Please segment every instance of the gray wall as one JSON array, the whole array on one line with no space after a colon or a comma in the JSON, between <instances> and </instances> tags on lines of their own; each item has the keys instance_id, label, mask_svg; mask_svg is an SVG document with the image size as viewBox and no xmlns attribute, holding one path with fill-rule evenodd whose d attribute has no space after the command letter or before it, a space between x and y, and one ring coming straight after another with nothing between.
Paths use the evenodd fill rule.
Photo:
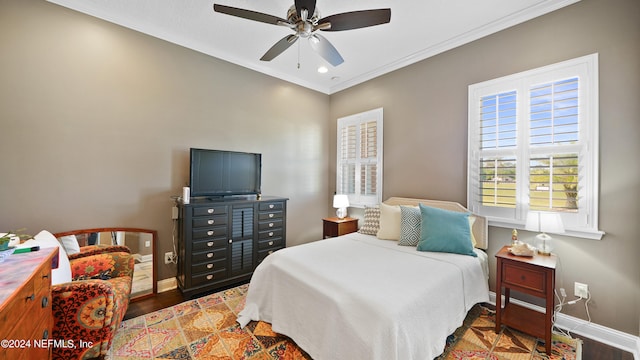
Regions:
<instances>
[{"instance_id":1,"label":"gray wall","mask_svg":"<svg viewBox=\"0 0 640 360\"><path fill-rule=\"evenodd\" d=\"M637 157L640 152L640 3L636 0L584 0L576 4L471 43L338 93L331 96L331 170L335 163L335 118L382 106L384 110L384 198L392 196L407 196L456 201L466 205L467 109L467 91L470 84L597 52L599 56L600 68L600 228L608 234L600 241L566 237L556 241L556 251L562 260L557 275L557 284L573 296L573 282L588 283L592 296L589 307L593 322L635 335L640 334L640 224L640 167ZM490 227L490 246L488 253L492 255L510 241L510 229ZM563 312L581 318L586 319L584 305L566 306ZM495 283L495 260L492 256L491 277L492 291ZM528 241L535 235L523 231L520 238ZM330 186L335 188L334 171L329 177Z\"/></svg>"},{"instance_id":2,"label":"gray wall","mask_svg":"<svg viewBox=\"0 0 640 360\"><path fill-rule=\"evenodd\" d=\"M188 183L189 147L196 147L259 152L263 154L263 194L289 197L288 240L293 245L321 238L321 218L326 216L328 132L329 97L133 31L42 1L3 0L0 4L0 201L0 229L27 228L26 232L33 235L43 229L55 232L82 228L124 226L158 230L159 279L175 276L175 265L164 265L162 254L172 250L171 196L181 194L182 187Z\"/></svg>"}]
</instances>

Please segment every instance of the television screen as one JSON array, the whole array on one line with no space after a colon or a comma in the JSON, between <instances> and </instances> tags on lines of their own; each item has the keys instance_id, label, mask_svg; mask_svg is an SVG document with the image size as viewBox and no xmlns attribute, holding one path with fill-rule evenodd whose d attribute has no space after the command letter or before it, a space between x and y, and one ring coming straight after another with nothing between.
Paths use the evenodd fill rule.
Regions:
<instances>
[{"instance_id":1,"label":"television screen","mask_svg":"<svg viewBox=\"0 0 640 360\"><path fill-rule=\"evenodd\" d=\"M190 157L190 185L192 197L207 196L248 195L261 193L261 154L229 151L191 148Z\"/></svg>"}]
</instances>

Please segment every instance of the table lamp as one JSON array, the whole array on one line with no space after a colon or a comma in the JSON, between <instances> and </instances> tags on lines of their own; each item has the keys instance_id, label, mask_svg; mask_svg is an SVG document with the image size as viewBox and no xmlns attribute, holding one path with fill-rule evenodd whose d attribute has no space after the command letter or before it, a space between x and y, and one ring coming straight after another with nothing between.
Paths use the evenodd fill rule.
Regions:
<instances>
[{"instance_id":1,"label":"table lamp","mask_svg":"<svg viewBox=\"0 0 640 360\"><path fill-rule=\"evenodd\" d=\"M547 232L554 233L564 233L564 228L562 219L559 213L551 212L532 211L527 214L525 229L529 231L542 232L536 236L537 242L536 247L539 254L544 255L550 255L552 248L552 237L547 234Z\"/></svg>"},{"instance_id":2,"label":"table lamp","mask_svg":"<svg viewBox=\"0 0 640 360\"><path fill-rule=\"evenodd\" d=\"M349 205L349 200L347 195L341 194L336 194L338 195L334 195L333 202L333 207L337 209L336 214L339 219L344 219L347 215L347 208Z\"/></svg>"}]
</instances>

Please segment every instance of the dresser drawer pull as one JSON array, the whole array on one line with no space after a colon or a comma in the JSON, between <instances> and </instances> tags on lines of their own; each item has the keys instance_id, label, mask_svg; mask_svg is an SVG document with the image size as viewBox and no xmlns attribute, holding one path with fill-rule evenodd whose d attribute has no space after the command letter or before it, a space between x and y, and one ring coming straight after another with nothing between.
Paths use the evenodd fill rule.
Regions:
<instances>
[{"instance_id":1,"label":"dresser drawer pull","mask_svg":"<svg viewBox=\"0 0 640 360\"><path fill-rule=\"evenodd\" d=\"M45 274L43 275L42 276L43 279L48 279L49 278L49 274Z\"/></svg>"},{"instance_id":2,"label":"dresser drawer pull","mask_svg":"<svg viewBox=\"0 0 640 360\"><path fill-rule=\"evenodd\" d=\"M214 233L214 231L211 231L211 230L207 232L207 235L212 236Z\"/></svg>"},{"instance_id":3,"label":"dresser drawer pull","mask_svg":"<svg viewBox=\"0 0 640 360\"><path fill-rule=\"evenodd\" d=\"M521 278L519 278L523 281L526 280L526 276L525 275L521 275Z\"/></svg>"},{"instance_id":4,"label":"dresser drawer pull","mask_svg":"<svg viewBox=\"0 0 640 360\"><path fill-rule=\"evenodd\" d=\"M271 212L268 216L269 218L273 218L275 215L272 213Z\"/></svg>"},{"instance_id":5,"label":"dresser drawer pull","mask_svg":"<svg viewBox=\"0 0 640 360\"><path fill-rule=\"evenodd\" d=\"M35 294L31 294L33 295L26 297L26 300L31 300L31 301L35 300Z\"/></svg>"},{"instance_id":6,"label":"dresser drawer pull","mask_svg":"<svg viewBox=\"0 0 640 360\"><path fill-rule=\"evenodd\" d=\"M49 302L49 298L47 297L43 297L41 302L41 306L42 308L46 308L48 306Z\"/></svg>"},{"instance_id":7,"label":"dresser drawer pull","mask_svg":"<svg viewBox=\"0 0 640 360\"><path fill-rule=\"evenodd\" d=\"M206 211L210 214L214 213L215 210L213 209L209 209Z\"/></svg>"},{"instance_id":8,"label":"dresser drawer pull","mask_svg":"<svg viewBox=\"0 0 640 360\"><path fill-rule=\"evenodd\" d=\"M209 225L211 225L215 223L216 222L212 219L209 219L208 222Z\"/></svg>"},{"instance_id":9,"label":"dresser drawer pull","mask_svg":"<svg viewBox=\"0 0 640 360\"><path fill-rule=\"evenodd\" d=\"M267 244L270 246L271 246L275 243L272 241L271 241Z\"/></svg>"},{"instance_id":10,"label":"dresser drawer pull","mask_svg":"<svg viewBox=\"0 0 640 360\"><path fill-rule=\"evenodd\" d=\"M206 265L207 269L212 269L214 266L215 265L211 263Z\"/></svg>"},{"instance_id":11,"label":"dresser drawer pull","mask_svg":"<svg viewBox=\"0 0 640 360\"><path fill-rule=\"evenodd\" d=\"M269 232L268 235L269 237L273 237L274 236L274 232Z\"/></svg>"},{"instance_id":12,"label":"dresser drawer pull","mask_svg":"<svg viewBox=\"0 0 640 360\"><path fill-rule=\"evenodd\" d=\"M273 209L275 207L274 204L270 204L269 207L271 209Z\"/></svg>"},{"instance_id":13,"label":"dresser drawer pull","mask_svg":"<svg viewBox=\"0 0 640 360\"><path fill-rule=\"evenodd\" d=\"M270 255L275 251L272 250L267 253Z\"/></svg>"},{"instance_id":14,"label":"dresser drawer pull","mask_svg":"<svg viewBox=\"0 0 640 360\"><path fill-rule=\"evenodd\" d=\"M215 255L213 254L215 253L211 252L206 254L207 258L211 258Z\"/></svg>"},{"instance_id":15,"label":"dresser drawer pull","mask_svg":"<svg viewBox=\"0 0 640 360\"><path fill-rule=\"evenodd\" d=\"M268 225L269 227L273 227L274 225L274 223L269 223Z\"/></svg>"},{"instance_id":16,"label":"dresser drawer pull","mask_svg":"<svg viewBox=\"0 0 640 360\"><path fill-rule=\"evenodd\" d=\"M214 244L214 242L212 241L208 242L207 241L207 246L210 247L212 247Z\"/></svg>"},{"instance_id":17,"label":"dresser drawer pull","mask_svg":"<svg viewBox=\"0 0 640 360\"><path fill-rule=\"evenodd\" d=\"M207 280L212 280L214 277L215 276L211 274L206 276Z\"/></svg>"},{"instance_id":18,"label":"dresser drawer pull","mask_svg":"<svg viewBox=\"0 0 640 360\"><path fill-rule=\"evenodd\" d=\"M43 331L42 338L43 339L45 340L49 338L49 334L48 329L46 329Z\"/></svg>"}]
</instances>

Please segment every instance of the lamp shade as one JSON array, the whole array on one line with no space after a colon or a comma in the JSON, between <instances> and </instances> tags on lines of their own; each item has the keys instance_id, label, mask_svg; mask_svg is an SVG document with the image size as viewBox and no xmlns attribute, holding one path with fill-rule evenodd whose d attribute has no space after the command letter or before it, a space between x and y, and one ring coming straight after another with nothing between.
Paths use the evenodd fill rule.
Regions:
<instances>
[{"instance_id":1,"label":"lamp shade","mask_svg":"<svg viewBox=\"0 0 640 360\"><path fill-rule=\"evenodd\" d=\"M547 232L554 233L564 233L564 228L560 214L552 212L534 212L528 212L525 227L527 231L542 232L536 236L538 254L545 255L550 255L553 248L552 243L552 237L546 234Z\"/></svg>"},{"instance_id":2,"label":"lamp shade","mask_svg":"<svg viewBox=\"0 0 640 360\"><path fill-rule=\"evenodd\" d=\"M545 232L554 233L564 233L564 228L562 219L559 213L547 212L532 211L527 214L525 229L529 231L540 232L547 233Z\"/></svg>"},{"instance_id":3,"label":"lamp shade","mask_svg":"<svg viewBox=\"0 0 640 360\"><path fill-rule=\"evenodd\" d=\"M333 207L336 208L344 208L349 207L349 200L347 195L341 194L337 194L339 195L334 195L333 202Z\"/></svg>"}]
</instances>

